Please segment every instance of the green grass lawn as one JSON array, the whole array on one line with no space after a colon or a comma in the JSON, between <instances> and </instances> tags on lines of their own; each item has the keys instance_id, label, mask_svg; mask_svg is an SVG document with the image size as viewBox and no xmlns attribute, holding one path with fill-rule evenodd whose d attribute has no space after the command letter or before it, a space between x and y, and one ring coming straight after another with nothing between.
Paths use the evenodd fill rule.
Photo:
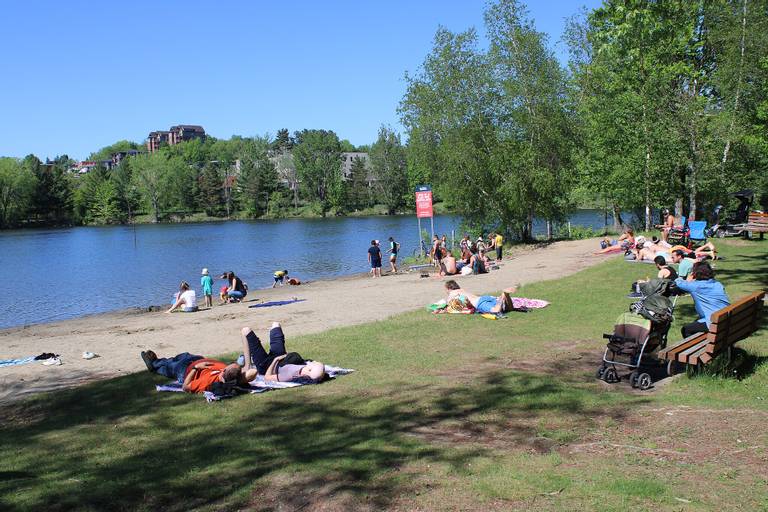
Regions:
<instances>
[{"instance_id":1,"label":"green grass lawn","mask_svg":"<svg viewBox=\"0 0 768 512\"><path fill-rule=\"evenodd\" d=\"M631 302L625 296L632 281L653 273L654 266L611 260L567 278L525 286L519 294L553 301L546 309L494 321L462 315L439 315L416 311L379 322L292 339L290 325L285 326L290 348L315 359L359 370L323 385L251 395L208 405L200 396L153 391L162 378L142 373L53 394L40 395L0 410L0 509L5 510L381 510L673 510L768 510L768 440L764 426L768 416L768 330L764 321L760 332L740 345L749 353L738 374L682 376L643 394L623 383L612 387L593 378L605 343L601 337ZM720 245L725 259L715 264L732 300L768 285L768 242L734 240ZM695 316L690 298L679 301L671 337Z\"/></svg>"}]
</instances>

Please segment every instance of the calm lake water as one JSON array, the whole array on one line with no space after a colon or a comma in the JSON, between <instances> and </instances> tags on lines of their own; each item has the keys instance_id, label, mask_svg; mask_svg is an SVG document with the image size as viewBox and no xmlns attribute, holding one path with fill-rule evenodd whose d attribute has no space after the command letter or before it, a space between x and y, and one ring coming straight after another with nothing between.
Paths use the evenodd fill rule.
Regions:
<instances>
[{"instance_id":1,"label":"calm lake water","mask_svg":"<svg viewBox=\"0 0 768 512\"><path fill-rule=\"evenodd\" d=\"M250 291L271 286L273 271L285 268L293 275L307 281L368 271L367 250L371 239L380 239L384 248L387 237L392 236L402 244L401 256L411 255L418 245L417 219L413 216L340 218L158 225L82 227L64 229L0 231L0 261L5 289L0 296L0 328L53 321L101 312L168 303L181 280L187 280L200 294L200 269L207 267L214 279L214 293L225 282L214 278L225 271L232 270L248 284ZM571 217L572 223L601 229L604 225L604 213L594 210L580 210ZM452 216L437 216L435 220L435 232L449 235L454 228L458 238L460 219ZM544 224L536 224L536 231L543 232ZM421 227L430 230L429 219Z\"/></svg>"}]
</instances>

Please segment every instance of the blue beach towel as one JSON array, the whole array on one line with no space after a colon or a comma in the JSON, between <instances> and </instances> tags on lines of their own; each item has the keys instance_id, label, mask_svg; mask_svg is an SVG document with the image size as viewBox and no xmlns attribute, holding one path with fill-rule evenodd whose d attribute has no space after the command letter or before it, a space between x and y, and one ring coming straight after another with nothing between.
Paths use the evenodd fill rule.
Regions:
<instances>
[{"instance_id":1,"label":"blue beach towel","mask_svg":"<svg viewBox=\"0 0 768 512\"><path fill-rule=\"evenodd\" d=\"M0 360L0 367L14 366L26 364L34 361L36 356L30 356L24 358L12 359Z\"/></svg>"},{"instance_id":2,"label":"blue beach towel","mask_svg":"<svg viewBox=\"0 0 768 512\"><path fill-rule=\"evenodd\" d=\"M248 308L255 308L270 307L279 306L301 302L306 301L306 299L293 299L291 300L273 301L252 305Z\"/></svg>"}]
</instances>

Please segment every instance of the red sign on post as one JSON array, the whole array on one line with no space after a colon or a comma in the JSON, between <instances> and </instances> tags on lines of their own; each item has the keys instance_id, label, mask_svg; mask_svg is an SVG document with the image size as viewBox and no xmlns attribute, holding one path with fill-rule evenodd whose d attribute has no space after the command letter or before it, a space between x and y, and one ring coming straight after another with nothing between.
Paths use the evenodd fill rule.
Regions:
<instances>
[{"instance_id":1,"label":"red sign on post","mask_svg":"<svg viewBox=\"0 0 768 512\"><path fill-rule=\"evenodd\" d=\"M415 196L416 214L418 218L433 217L432 190L426 186L421 186L416 188Z\"/></svg>"}]
</instances>

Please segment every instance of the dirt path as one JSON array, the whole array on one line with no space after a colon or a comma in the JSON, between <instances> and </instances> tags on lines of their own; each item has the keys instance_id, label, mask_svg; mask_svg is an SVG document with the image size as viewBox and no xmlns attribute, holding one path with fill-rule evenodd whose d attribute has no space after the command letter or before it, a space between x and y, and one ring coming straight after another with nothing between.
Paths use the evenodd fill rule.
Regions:
<instances>
[{"instance_id":1,"label":"dirt path","mask_svg":"<svg viewBox=\"0 0 768 512\"><path fill-rule=\"evenodd\" d=\"M117 312L48 324L0 331L0 359L18 358L50 351L61 354L62 366L44 366L39 363L0 368L0 404L32 393L76 385L96 379L125 374L145 369L138 352L150 347L162 356L186 351L207 356L240 349L239 329L245 325L262 330L273 320L281 321L292 335L309 334L336 327L370 322L422 307L443 297L442 279L421 279L418 273L407 273L375 279L357 277L315 282L301 287L285 287L267 291L257 290L248 295L258 297L258 301L220 306L193 314ZM603 261L603 257L591 256L596 244L595 239L556 243L545 247L517 249L512 259L505 259L501 269L485 275L457 278L465 288L477 292L492 292L512 285L562 277ZM295 295L303 302L269 308L248 308L260 302L291 299ZM99 357L89 360L81 359L84 351L95 352Z\"/></svg>"}]
</instances>

